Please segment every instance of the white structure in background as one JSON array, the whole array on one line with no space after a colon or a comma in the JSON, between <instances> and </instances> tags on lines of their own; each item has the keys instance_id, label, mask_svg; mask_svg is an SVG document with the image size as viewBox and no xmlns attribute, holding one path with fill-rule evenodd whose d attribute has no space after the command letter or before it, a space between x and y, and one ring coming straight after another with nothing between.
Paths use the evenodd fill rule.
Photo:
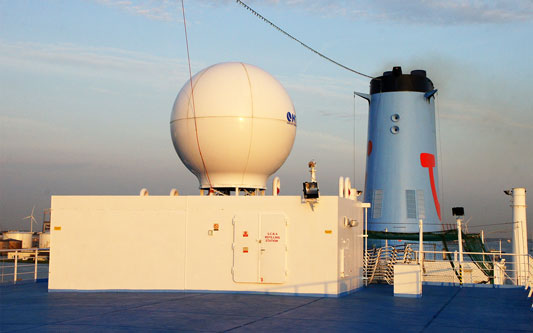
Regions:
<instances>
[{"instance_id":1,"label":"white structure in background","mask_svg":"<svg viewBox=\"0 0 533 333\"><path fill-rule=\"evenodd\" d=\"M226 291L324 295L341 295L363 286L363 209L369 205L358 202L355 189L347 189L339 182L339 196L319 196L318 182L304 182L305 196L279 196L281 182L277 176L273 181L273 196L265 195L267 178L281 166L291 151L296 131L296 118L292 102L281 85L268 74L255 66L239 63L226 63L209 67L196 75L183 87L175 102L171 119L171 133L174 146L184 164L198 177L200 190L209 190L207 196L179 196L173 190L169 196L153 196L143 189L139 196L53 196L49 290L163 290Z\"/></svg>"},{"instance_id":2,"label":"white structure in background","mask_svg":"<svg viewBox=\"0 0 533 333\"><path fill-rule=\"evenodd\" d=\"M50 248L50 232L42 232L40 233L39 234L39 248Z\"/></svg>"},{"instance_id":3,"label":"white structure in background","mask_svg":"<svg viewBox=\"0 0 533 333\"><path fill-rule=\"evenodd\" d=\"M9 231L3 233L3 239L13 239L22 241L22 248L25 249L32 248L32 240L33 232L19 231Z\"/></svg>"},{"instance_id":4,"label":"white structure in background","mask_svg":"<svg viewBox=\"0 0 533 333\"><path fill-rule=\"evenodd\" d=\"M526 206L526 188L513 188L505 193L512 196L512 202L511 206L513 209L513 236L512 240L513 252L516 256L515 265L515 275L518 285L525 285L527 282L528 268L528 248L527 229Z\"/></svg>"}]
</instances>

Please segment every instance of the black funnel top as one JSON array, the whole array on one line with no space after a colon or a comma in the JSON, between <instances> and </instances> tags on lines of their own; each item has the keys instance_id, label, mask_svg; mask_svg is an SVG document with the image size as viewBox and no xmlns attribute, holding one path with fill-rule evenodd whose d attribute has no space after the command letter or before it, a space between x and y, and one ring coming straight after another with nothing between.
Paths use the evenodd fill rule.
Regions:
<instances>
[{"instance_id":1,"label":"black funnel top","mask_svg":"<svg viewBox=\"0 0 533 333\"><path fill-rule=\"evenodd\" d=\"M434 90L433 82L426 76L426 71L422 70L414 70L409 74L403 74L401 67L397 66L390 71L384 72L382 76L372 79L370 85L370 94L382 93L383 92L405 91L426 92Z\"/></svg>"}]
</instances>

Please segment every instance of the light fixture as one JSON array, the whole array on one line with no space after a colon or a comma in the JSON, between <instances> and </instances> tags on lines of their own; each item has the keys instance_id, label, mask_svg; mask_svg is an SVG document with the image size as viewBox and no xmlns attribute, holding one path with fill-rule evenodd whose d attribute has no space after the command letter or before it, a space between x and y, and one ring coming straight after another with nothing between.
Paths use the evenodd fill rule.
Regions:
<instances>
[{"instance_id":1,"label":"light fixture","mask_svg":"<svg viewBox=\"0 0 533 333\"><path fill-rule=\"evenodd\" d=\"M319 197L319 192L318 183L316 182L304 182L303 185L303 194L305 199L318 199Z\"/></svg>"},{"instance_id":2,"label":"light fixture","mask_svg":"<svg viewBox=\"0 0 533 333\"><path fill-rule=\"evenodd\" d=\"M464 216L464 207L453 207L452 210L452 215L455 216Z\"/></svg>"}]
</instances>

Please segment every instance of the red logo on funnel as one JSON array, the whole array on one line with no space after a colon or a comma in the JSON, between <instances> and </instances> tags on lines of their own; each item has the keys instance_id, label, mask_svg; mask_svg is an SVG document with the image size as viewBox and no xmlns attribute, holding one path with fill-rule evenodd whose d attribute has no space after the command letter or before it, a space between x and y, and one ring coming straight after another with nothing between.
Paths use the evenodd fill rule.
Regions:
<instances>
[{"instance_id":1,"label":"red logo on funnel","mask_svg":"<svg viewBox=\"0 0 533 333\"><path fill-rule=\"evenodd\" d=\"M433 154L426 153L422 153L420 156L420 160L422 167L427 168L428 168L430 182L435 206L439 219L440 220L441 220L441 216L440 203L439 203L437 194L436 189L434 176L433 169L435 166L435 158Z\"/></svg>"}]
</instances>

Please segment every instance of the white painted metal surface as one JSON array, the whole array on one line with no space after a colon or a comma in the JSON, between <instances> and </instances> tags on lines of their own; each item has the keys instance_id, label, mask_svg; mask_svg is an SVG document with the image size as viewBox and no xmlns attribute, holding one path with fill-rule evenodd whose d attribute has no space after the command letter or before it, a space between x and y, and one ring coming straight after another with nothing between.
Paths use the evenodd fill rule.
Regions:
<instances>
[{"instance_id":1,"label":"white painted metal surface","mask_svg":"<svg viewBox=\"0 0 533 333\"><path fill-rule=\"evenodd\" d=\"M344 180L344 197L346 198L350 198L351 196L351 181L349 177L346 177Z\"/></svg>"},{"instance_id":2,"label":"white painted metal surface","mask_svg":"<svg viewBox=\"0 0 533 333\"><path fill-rule=\"evenodd\" d=\"M422 287L421 266L417 264L404 264L400 263L394 265L394 296L403 297L422 297Z\"/></svg>"},{"instance_id":3,"label":"white painted metal surface","mask_svg":"<svg viewBox=\"0 0 533 333\"><path fill-rule=\"evenodd\" d=\"M338 192L338 196L340 197L344 197L344 177L340 176L342 177L339 177Z\"/></svg>"},{"instance_id":4,"label":"white painted metal surface","mask_svg":"<svg viewBox=\"0 0 533 333\"><path fill-rule=\"evenodd\" d=\"M233 253L234 258L232 271L233 275L234 282L241 282L256 283L260 282L259 277L260 273L259 268L260 248L259 243L259 214L247 212L249 213L238 213L232 219L234 232Z\"/></svg>"},{"instance_id":5,"label":"white painted metal surface","mask_svg":"<svg viewBox=\"0 0 533 333\"><path fill-rule=\"evenodd\" d=\"M287 254L286 231L288 220L283 214L268 213L260 215L260 228L261 232L259 242L260 251L259 253L260 271L260 283L285 283L287 273L286 260Z\"/></svg>"},{"instance_id":6,"label":"white painted metal surface","mask_svg":"<svg viewBox=\"0 0 533 333\"><path fill-rule=\"evenodd\" d=\"M266 179L280 168L292 149L296 132L296 116L292 102L286 91L276 79L266 72L255 66L238 62L213 65L199 72L192 78L194 90L192 95L190 81L184 85L175 101L171 117L171 134L175 149L186 167L199 178L200 188L225 188L255 188L266 189Z\"/></svg>"},{"instance_id":7,"label":"white painted metal surface","mask_svg":"<svg viewBox=\"0 0 533 333\"><path fill-rule=\"evenodd\" d=\"M464 260L463 253L462 228L462 219L461 217L457 217L456 221L457 221L458 242L459 256L459 262L461 266Z\"/></svg>"},{"instance_id":8,"label":"white painted metal surface","mask_svg":"<svg viewBox=\"0 0 533 333\"><path fill-rule=\"evenodd\" d=\"M272 185L272 195L274 196L278 196L280 193L280 186L281 188L280 178L276 176L276 177L273 178Z\"/></svg>"},{"instance_id":9,"label":"white painted metal surface","mask_svg":"<svg viewBox=\"0 0 533 333\"><path fill-rule=\"evenodd\" d=\"M512 239L513 253L518 255L516 266L516 274L517 284L521 285L525 285L527 280L526 279L528 267L526 256L528 254L527 231L526 206L526 188L513 188L512 191L513 225L513 237Z\"/></svg>"},{"instance_id":10,"label":"white painted metal surface","mask_svg":"<svg viewBox=\"0 0 533 333\"><path fill-rule=\"evenodd\" d=\"M418 263L419 264L423 265L424 261L424 250L423 231L423 220L421 219L419 219L419 253L420 251Z\"/></svg>"},{"instance_id":11,"label":"white painted metal surface","mask_svg":"<svg viewBox=\"0 0 533 333\"><path fill-rule=\"evenodd\" d=\"M362 286L363 223L354 223L353 227L344 225L345 217L359 222L363 221L363 203L335 196L322 196L320 202L312 207L298 196L85 196L76 197L52 196L52 231L49 290L185 290L274 292L274 293L335 295L353 290ZM244 247L248 247L248 253L243 253ZM246 231L249 237L242 237Z\"/></svg>"}]
</instances>

